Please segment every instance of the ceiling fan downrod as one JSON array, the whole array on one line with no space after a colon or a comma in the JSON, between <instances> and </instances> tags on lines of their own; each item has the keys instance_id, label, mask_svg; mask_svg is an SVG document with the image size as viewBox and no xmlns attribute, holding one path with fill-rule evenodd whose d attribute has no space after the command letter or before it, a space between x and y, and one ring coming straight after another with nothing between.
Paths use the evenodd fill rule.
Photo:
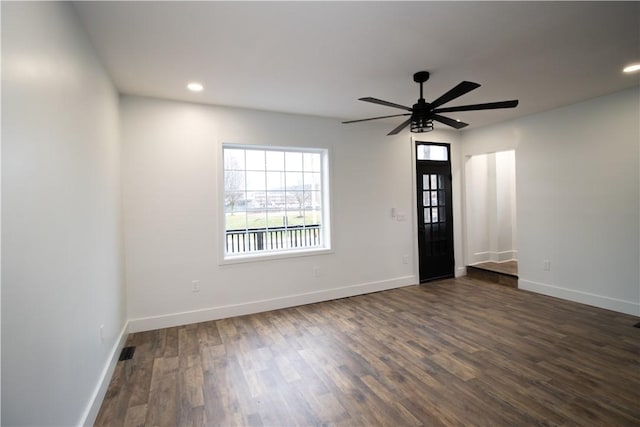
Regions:
<instances>
[{"instance_id":1,"label":"ceiling fan downrod","mask_svg":"<svg viewBox=\"0 0 640 427\"><path fill-rule=\"evenodd\" d=\"M427 81L430 77L430 73L426 71L420 71L416 73L415 73L413 77L414 81L420 84L420 99L423 99L423 83Z\"/></svg>"}]
</instances>

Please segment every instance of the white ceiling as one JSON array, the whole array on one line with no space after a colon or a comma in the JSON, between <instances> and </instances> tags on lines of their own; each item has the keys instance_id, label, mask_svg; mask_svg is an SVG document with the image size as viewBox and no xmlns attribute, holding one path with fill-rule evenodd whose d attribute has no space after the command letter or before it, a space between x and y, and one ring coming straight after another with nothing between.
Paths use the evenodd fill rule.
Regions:
<instances>
[{"instance_id":1,"label":"white ceiling","mask_svg":"<svg viewBox=\"0 0 640 427\"><path fill-rule=\"evenodd\" d=\"M570 104L637 85L640 75L624 75L621 67L640 60L640 2L199 2L78 2L74 3L100 57L121 93L274 111L353 119L400 113L404 111L358 101L359 97L370 96L410 106L418 99L418 85L411 80L414 72L427 69L432 77L425 85L425 100L431 101L465 79L483 86L445 106L518 99L521 105L514 109L444 114L470 123L472 128ZM184 86L193 79L202 82L206 89L198 95L187 91ZM402 118L387 119L392 129ZM367 126L366 122L344 126Z\"/></svg>"}]
</instances>

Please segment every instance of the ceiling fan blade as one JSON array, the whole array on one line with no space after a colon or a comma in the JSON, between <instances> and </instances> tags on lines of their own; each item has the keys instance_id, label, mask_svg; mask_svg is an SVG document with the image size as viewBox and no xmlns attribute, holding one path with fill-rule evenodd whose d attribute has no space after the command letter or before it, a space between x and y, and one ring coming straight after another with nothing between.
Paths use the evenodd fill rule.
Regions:
<instances>
[{"instance_id":1,"label":"ceiling fan blade","mask_svg":"<svg viewBox=\"0 0 640 427\"><path fill-rule=\"evenodd\" d=\"M431 103L431 108L435 108L448 102L469 92L481 86L481 85L476 83L467 81L463 81L453 88Z\"/></svg>"},{"instance_id":2,"label":"ceiling fan blade","mask_svg":"<svg viewBox=\"0 0 640 427\"><path fill-rule=\"evenodd\" d=\"M394 103L386 101L371 97L366 97L362 98L359 98L359 100L374 103L391 107L403 109L408 111L412 111L412 108Z\"/></svg>"},{"instance_id":3,"label":"ceiling fan blade","mask_svg":"<svg viewBox=\"0 0 640 427\"><path fill-rule=\"evenodd\" d=\"M341 123L345 124L359 122L373 120L381 119L386 118L402 116L407 116L412 114L410 113L403 113L405 114L400 114L384 116L377 117L364 119L352 120L348 121L344 121Z\"/></svg>"},{"instance_id":4,"label":"ceiling fan blade","mask_svg":"<svg viewBox=\"0 0 640 427\"><path fill-rule=\"evenodd\" d=\"M469 125L468 124L464 122L459 121L443 116L435 114L432 117L432 119L452 127L456 129L460 129L465 127Z\"/></svg>"},{"instance_id":5,"label":"ceiling fan blade","mask_svg":"<svg viewBox=\"0 0 640 427\"><path fill-rule=\"evenodd\" d=\"M388 135L395 135L399 133L400 131L411 123L411 117L387 134Z\"/></svg>"},{"instance_id":6,"label":"ceiling fan blade","mask_svg":"<svg viewBox=\"0 0 640 427\"><path fill-rule=\"evenodd\" d=\"M433 110L434 113L449 112L468 111L479 110L496 109L509 108L513 108L517 106L519 101L517 100L511 100L507 101L504 101L488 103L470 105L444 108Z\"/></svg>"}]
</instances>

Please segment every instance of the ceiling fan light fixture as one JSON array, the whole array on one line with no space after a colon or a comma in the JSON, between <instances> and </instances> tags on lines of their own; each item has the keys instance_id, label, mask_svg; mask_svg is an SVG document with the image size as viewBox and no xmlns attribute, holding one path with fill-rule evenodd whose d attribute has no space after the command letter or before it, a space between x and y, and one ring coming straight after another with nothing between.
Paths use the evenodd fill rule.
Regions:
<instances>
[{"instance_id":1,"label":"ceiling fan light fixture","mask_svg":"<svg viewBox=\"0 0 640 427\"><path fill-rule=\"evenodd\" d=\"M632 64L624 68L623 71L625 73L631 73L635 72L640 71L640 63L634 63L636 64Z\"/></svg>"},{"instance_id":2,"label":"ceiling fan light fixture","mask_svg":"<svg viewBox=\"0 0 640 427\"><path fill-rule=\"evenodd\" d=\"M422 133L431 131L434 129L433 122L431 119L417 119L419 120L412 121L410 125L410 131L413 133Z\"/></svg>"}]
</instances>

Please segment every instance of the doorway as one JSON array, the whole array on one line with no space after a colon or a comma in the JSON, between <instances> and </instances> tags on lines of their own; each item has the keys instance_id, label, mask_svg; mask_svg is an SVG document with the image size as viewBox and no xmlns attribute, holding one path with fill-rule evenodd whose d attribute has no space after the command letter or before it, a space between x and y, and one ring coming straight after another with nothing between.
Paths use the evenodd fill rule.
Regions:
<instances>
[{"instance_id":1,"label":"doorway","mask_svg":"<svg viewBox=\"0 0 640 427\"><path fill-rule=\"evenodd\" d=\"M420 284L438 279L454 277L454 264L453 219L450 150L450 144L424 142L416 141L417 215L418 225L419 272Z\"/></svg>"},{"instance_id":2,"label":"doorway","mask_svg":"<svg viewBox=\"0 0 640 427\"><path fill-rule=\"evenodd\" d=\"M514 150L473 155L466 158L465 167L466 245L466 259L467 265L478 265L484 263L501 263L517 261L518 257L517 245L516 184L516 158Z\"/></svg>"}]
</instances>

